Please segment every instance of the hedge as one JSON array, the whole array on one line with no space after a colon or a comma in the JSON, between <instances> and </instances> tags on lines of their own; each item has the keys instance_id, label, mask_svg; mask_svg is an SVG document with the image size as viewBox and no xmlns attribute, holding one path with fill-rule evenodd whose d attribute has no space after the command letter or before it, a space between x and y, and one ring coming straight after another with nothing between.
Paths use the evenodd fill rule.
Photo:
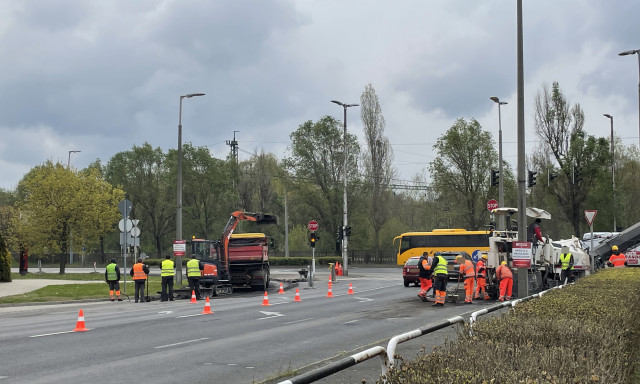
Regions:
<instances>
[{"instance_id":1,"label":"hedge","mask_svg":"<svg viewBox=\"0 0 640 384\"><path fill-rule=\"evenodd\" d=\"M451 341L427 354L423 353L414 360L402 364L399 369L391 371L387 378L389 384L402 383L524 383L528 384L623 383L640 383L640 273L640 268L610 268L579 280L576 284L552 291L538 299L522 303L501 316L480 319L474 326L472 337L467 326L461 327L455 341Z\"/></svg>"},{"instance_id":2,"label":"hedge","mask_svg":"<svg viewBox=\"0 0 640 384\"><path fill-rule=\"evenodd\" d=\"M269 257L269 264L272 266L278 265L279 266L306 266L311 264L311 257ZM342 258L339 256L330 256L326 257L315 257L316 265L328 265L329 263L342 262ZM149 266L155 266L160 267L162 262L165 259L152 259L148 258L143 261L143 263ZM185 265L191 259L187 258L182 258L182 264ZM173 257L172 260L176 261Z\"/></svg>"},{"instance_id":3,"label":"hedge","mask_svg":"<svg viewBox=\"0 0 640 384\"><path fill-rule=\"evenodd\" d=\"M1 233L0 236L0 282L12 282L11 273L11 264L12 258L10 252L6 249L6 244Z\"/></svg>"}]
</instances>

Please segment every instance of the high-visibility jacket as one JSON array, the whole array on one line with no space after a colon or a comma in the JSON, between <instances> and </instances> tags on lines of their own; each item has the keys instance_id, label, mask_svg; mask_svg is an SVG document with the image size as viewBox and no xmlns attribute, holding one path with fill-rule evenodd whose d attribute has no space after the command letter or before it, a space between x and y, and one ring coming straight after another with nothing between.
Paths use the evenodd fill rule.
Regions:
<instances>
[{"instance_id":1,"label":"high-visibility jacket","mask_svg":"<svg viewBox=\"0 0 640 384\"><path fill-rule=\"evenodd\" d=\"M107 277L107 281L118 281L119 277L117 271L117 264L113 263L111 263L106 267Z\"/></svg>"},{"instance_id":2,"label":"high-visibility jacket","mask_svg":"<svg viewBox=\"0 0 640 384\"><path fill-rule=\"evenodd\" d=\"M624 266L625 260L626 262L626 256L622 253L618 253L620 254L612 254L609 259L609 263L610 261L612 263L614 267Z\"/></svg>"},{"instance_id":3,"label":"high-visibility jacket","mask_svg":"<svg viewBox=\"0 0 640 384\"><path fill-rule=\"evenodd\" d=\"M496 276L497 280L501 280L507 278L513 278L513 274L511 270L505 265L500 265L496 270Z\"/></svg>"},{"instance_id":4,"label":"high-visibility jacket","mask_svg":"<svg viewBox=\"0 0 640 384\"><path fill-rule=\"evenodd\" d=\"M199 260L194 258L195 259L192 259L186 264L187 268L187 276L189 277L193 277L200 276L200 270L199 266L200 264Z\"/></svg>"},{"instance_id":5,"label":"high-visibility jacket","mask_svg":"<svg viewBox=\"0 0 640 384\"><path fill-rule=\"evenodd\" d=\"M560 255L561 269L564 270L574 270L573 265L570 266L571 263L572 253L564 253Z\"/></svg>"},{"instance_id":6,"label":"high-visibility jacket","mask_svg":"<svg viewBox=\"0 0 640 384\"><path fill-rule=\"evenodd\" d=\"M434 269L434 273L437 275L448 275L447 266L447 261L443 257L438 255L434 257L434 263L437 263Z\"/></svg>"},{"instance_id":7,"label":"high-visibility jacket","mask_svg":"<svg viewBox=\"0 0 640 384\"><path fill-rule=\"evenodd\" d=\"M473 263L469 260L464 260L466 261L462 264L461 264L459 268L460 276L464 276L464 278L474 278L475 276L475 271L473 265Z\"/></svg>"},{"instance_id":8,"label":"high-visibility jacket","mask_svg":"<svg viewBox=\"0 0 640 384\"><path fill-rule=\"evenodd\" d=\"M144 264L142 263L135 263L133 267L133 280L145 280L147 279L147 275L144 270Z\"/></svg>"},{"instance_id":9,"label":"high-visibility jacket","mask_svg":"<svg viewBox=\"0 0 640 384\"><path fill-rule=\"evenodd\" d=\"M480 278L486 278L486 269L482 260L478 261L478 262L476 266L477 272L477 277Z\"/></svg>"},{"instance_id":10,"label":"high-visibility jacket","mask_svg":"<svg viewBox=\"0 0 640 384\"><path fill-rule=\"evenodd\" d=\"M174 263L171 259L166 259L162 261L161 274L161 276L174 276L175 274L174 267Z\"/></svg>"}]
</instances>

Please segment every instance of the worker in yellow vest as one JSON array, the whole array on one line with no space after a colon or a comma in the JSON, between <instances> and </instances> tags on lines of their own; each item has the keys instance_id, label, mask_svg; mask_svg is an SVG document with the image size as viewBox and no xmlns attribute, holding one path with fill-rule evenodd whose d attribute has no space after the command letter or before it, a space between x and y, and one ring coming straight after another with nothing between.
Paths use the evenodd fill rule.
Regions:
<instances>
[{"instance_id":1,"label":"worker in yellow vest","mask_svg":"<svg viewBox=\"0 0 640 384\"><path fill-rule=\"evenodd\" d=\"M445 301L446 297L446 287L448 280L447 261L440 255L434 256L432 264L430 269L432 270L435 275L435 281L434 285L435 295L435 304L432 306L444 306Z\"/></svg>"},{"instance_id":2,"label":"worker in yellow vest","mask_svg":"<svg viewBox=\"0 0 640 384\"><path fill-rule=\"evenodd\" d=\"M574 259L573 255L569 251L569 247L563 245L562 249L562 253L559 257L559 259L561 270L561 284L572 283L574 280Z\"/></svg>"},{"instance_id":3,"label":"worker in yellow vest","mask_svg":"<svg viewBox=\"0 0 640 384\"><path fill-rule=\"evenodd\" d=\"M173 301L173 287L175 272L175 263L171 260L169 255L166 255L166 259L162 261L161 268L161 301ZM168 288L168 294L166 293Z\"/></svg>"},{"instance_id":4,"label":"worker in yellow vest","mask_svg":"<svg viewBox=\"0 0 640 384\"><path fill-rule=\"evenodd\" d=\"M199 282L201 275L200 271L204 269L204 264L197 259L193 258L186 263L187 270L187 276L191 292L194 292L197 300L201 300L200 286Z\"/></svg>"},{"instance_id":5,"label":"worker in yellow vest","mask_svg":"<svg viewBox=\"0 0 640 384\"><path fill-rule=\"evenodd\" d=\"M110 264L107 265L105 272L105 281L109 284L110 294L110 301L115 301L114 292L117 299L117 301L122 301L120 294L119 279L120 281L120 271L115 259L112 257Z\"/></svg>"}]
</instances>

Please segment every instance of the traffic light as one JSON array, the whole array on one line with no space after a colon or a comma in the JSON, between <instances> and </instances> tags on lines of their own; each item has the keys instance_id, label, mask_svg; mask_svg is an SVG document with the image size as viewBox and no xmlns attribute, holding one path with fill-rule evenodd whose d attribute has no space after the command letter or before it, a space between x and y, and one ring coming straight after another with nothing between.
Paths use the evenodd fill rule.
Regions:
<instances>
[{"instance_id":1,"label":"traffic light","mask_svg":"<svg viewBox=\"0 0 640 384\"><path fill-rule=\"evenodd\" d=\"M350 237L351 235L351 227L349 226L348 225L345 229L345 233L346 237Z\"/></svg>"},{"instance_id":2,"label":"traffic light","mask_svg":"<svg viewBox=\"0 0 640 384\"><path fill-rule=\"evenodd\" d=\"M341 226L339 226L336 235L337 233L337 238L338 240L342 240L343 238L343 227Z\"/></svg>"},{"instance_id":3,"label":"traffic light","mask_svg":"<svg viewBox=\"0 0 640 384\"><path fill-rule=\"evenodd\" d=\"M491 169L491 187L499 185L499 171L497 170Z\"/></svg>"},{"instance_id":4,"label":"traffic light","mask_svg":"<svg viewBox=\"0 0 640 384\"><path fill-rule=\"evenodd\" d=\"M309 243L312 248L315 248L316 244L316 243L319 238L316 234L315 232L311 232L310 235L309 239Z\"/></svg>"},{"instance_id":5,"label":"traffic light","mask_svg":"<svg viewBox=\"0 0 640 384\"><path fill-rule=\"evenodd\" d=\"M532 171L528 171L528 187L530 188L536 185L536 178L537 172Z\"/></svg>"},{"instance_id":6,"label":"traffic light","mask_svg":"<svg viewBox=\"0 0 640 384\"><path fill-rule=\"evenodd\" d=\"M573 169L573 184L577 184L578 182L582 181L581 167L574 166Z\"/></svg>"}]
</instances>

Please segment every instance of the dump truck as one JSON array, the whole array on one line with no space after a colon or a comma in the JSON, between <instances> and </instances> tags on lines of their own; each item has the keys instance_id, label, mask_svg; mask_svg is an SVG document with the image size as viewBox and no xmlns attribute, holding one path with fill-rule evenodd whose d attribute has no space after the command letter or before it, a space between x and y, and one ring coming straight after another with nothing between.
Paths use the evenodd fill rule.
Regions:
<instances>
[{"instance_id":1,"label":"dump truck","mask_svg":"<svg viewBox=\"0 0 640 384\"><path fill-rule=\"evenodd\" d=\"M270 273L268 257L269 239L264 233L253 233L233 234L239 222L245 220L261 224L278 224L277 216L259 213L236 211L231 214L220 239L212 240L194 238L190 241L191 245L191 257L199 259L204 265L201 275L200 283L204 291L214 296L220 294L229 294L233 292L233 287L250 287L257 290L267 290L270 282Z\"/></svg>"}]
</instances>

